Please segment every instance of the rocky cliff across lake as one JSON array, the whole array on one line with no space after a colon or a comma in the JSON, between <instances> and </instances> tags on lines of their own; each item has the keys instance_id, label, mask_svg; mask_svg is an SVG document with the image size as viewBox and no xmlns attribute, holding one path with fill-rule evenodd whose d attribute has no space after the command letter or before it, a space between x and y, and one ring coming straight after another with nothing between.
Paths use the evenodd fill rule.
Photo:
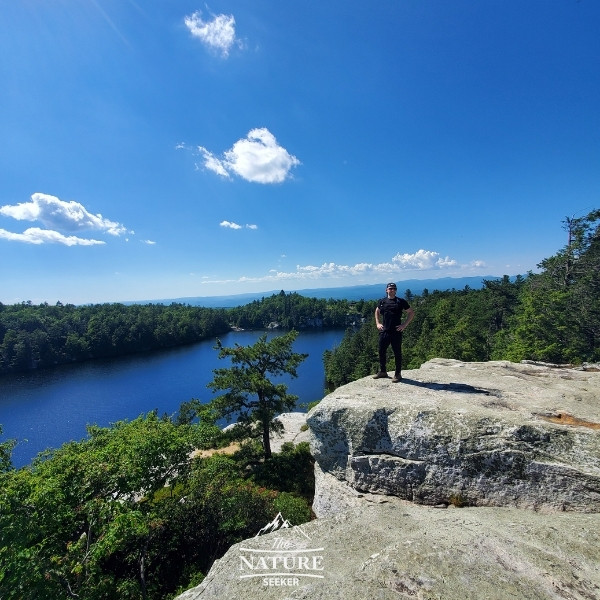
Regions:
<instances>
[{"instance_id":1,"label":"rocky cliff across lake","mask_svg":"<svg viewBox=\"0 0 600 600\"><path fill-rule=\"evenodd\" d=\"M470 363L435 358L414 371L405 371L403 383L365 378L337 389L309 413L310 441L316 465L315 521L237 544L214 566L202 585L181 595L181 600L234 597L247 598L351 598L494 599L600 599L600 372L590 370L504 362Z\"/></svg>"}]
</instances>

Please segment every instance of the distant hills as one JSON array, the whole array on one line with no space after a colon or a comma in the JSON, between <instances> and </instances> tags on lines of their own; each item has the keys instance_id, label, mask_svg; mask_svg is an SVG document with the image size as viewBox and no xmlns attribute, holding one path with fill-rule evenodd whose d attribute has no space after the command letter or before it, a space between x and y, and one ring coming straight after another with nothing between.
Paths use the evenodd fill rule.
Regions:
<instances>
[{"instance_id":1,"label":"distant hills","mask_svg":"<svg viewBox=\"0 0 600 600\"><path fill-rule=\"evenodd\" d=\"M415 279L396 281L399 296L404 296L407 289L416 295L421 295L426 288L430 292L437 291L460 290L468 286L474 289L481 289L484 280L497 280L502 278L497 276L479 276L477 277L464 277L456 278L450 277L420 280ZM129 302L125 304L142 304L155 303L166 304L177 303L214 308L230 308L240 306L278 293L282 290L273 290L264 292L240 294L224 296L189 297ZM283 290L287 293L293 291L303 296L313 298L359 300L373 300L385 296L385 286L387 282L379 284L362 285L345 287L292 290Z\"/></svg>"}]
</instances>

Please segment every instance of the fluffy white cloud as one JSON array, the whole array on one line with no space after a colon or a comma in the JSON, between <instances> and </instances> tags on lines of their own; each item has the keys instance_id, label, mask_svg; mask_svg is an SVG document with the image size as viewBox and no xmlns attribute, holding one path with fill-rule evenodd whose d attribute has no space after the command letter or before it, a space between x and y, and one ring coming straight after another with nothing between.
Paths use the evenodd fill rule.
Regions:
<instances>
[{"instance_id":1,"label":"fluffy white cloud","mask_svg":"<svg viewBox=\"0 0 600 600\"><path fill-rule=\"evenodd\" d=\"M105 244L105 242L99 240L80 238L76 236L66 236L56 231L37 228L30 228L21 233L15 233L0 229L0 238L12 241L16 241L38 245L48 243L58 243L69 246L81 245L88 246Z\"/></svg>"},{"instance_id":2,"label":"fluffy white cloud","mask_svg":"<svg viewBox=\"0 0 600 600\"><path fill-rule=\"evenodd\" d=\"M302 266L298 265L295 272L287 273L278 273L277 277L288 278L305 278L312 279L326 277L354 276L371 274L378 275L393 275L408 270L420 271L441 269L455 266L459 263L447 257L443 258L436 252L421 249L412 254L398 254L393 257L390 262L375 263L358 263L354 265L340 265L333 263L325 263L319 266Z\"/></svg>"},{"instance_id":3,"label":"fluffy white cloud","mask_svg":"<svg viewBox=\"0 0 600 600\"><path fill-rule=\"evenodd\" d=\"M227 58L232 45L236 42L235 25L235 20L233 15L227 15L223 14L217 15L210 21L204 21L201 15L201 11L197 11L190 15L185 17L184 22L191 34L211 49L219 51L223 57Z\"/></svg>"},{"instance_id":4,"label":"fluffy white cloud","mask_svg":"<svg viewBox=\"0 0 600 600\"><path fill-rule=\"evenodd\" d=\"M300 164L299 160L278 144L275 137L265 128L257 128L250 131L246 137L235 142L232 148L224 153L221 159L202 146L197 148L204 158L204 167L224 177L230 177L232 172L250 182L267 184L283 182L289 175L292 168Z\"/></svg>"},{"instance_id":5,"label":"fluffy white cloud","mask_svg":"<svg viewBox=\"0 0 600 600\"><path fill-rule=\"evenodd\" d=\"M393 264L402 269L416 269L421 270L432 269L457 266L457 262L447 257L443 258L436 252L421 249L413 254L396 254L392 259Z\"/></svg>"},{"instance_id":6,"label":"fluffy white cloud","mask_svg":"<svg viewBox=\"0 0 600 600\"><path fill-rule=\"evenodd\" d=\"M7 205L0 207L0 214L11 217L17 220L38 221L48 228L66 232L86 230L96 230L116 236L127 233L127 229L119 223L106 219L100 214L92 214L80 203L73 201L67 202L50 195L35 192L31 197L31 201L14 205Z\"/></svg>"},{"instance_id":7,"label":"fluffy white cloud","mask_svg":"<svg viewBox=\"0 0 600 600\"><path fill-rule=\"evenodd\" d=\"M420 249L412 254L396 254L389 262L375 263L359 263L352 265L341 265L331 262L320 265L297 265L295 271L286 272L271 270L268 275L260 277L241 277L236 281L243 282L273 282L289 280L303 280L336 279L358 277L373 280L384 277L393 277L407 271L434 271L457 267L464 268L457 261L448 257L443 257L437 252ZM486 266L482 261L474 261L467 267L480 266ZM203 283L221 283L229 282L233 280L221 281L207 281Z\"/></svg>"},{"instance_id":8,"label":"fluffy white cloud","mask_svg":"<svg viewBox=\"0 0 600 600\"><path fill-rule=\"evenodd\" d=\"M97 231L115 236L119 236L125 233L133 233L120 224L105 218L100 214L91 214L82 204L73 201L67 202L50 195L35 192L31 197L31 201L12 205L0 206L0 215L8 217L21 221L37 221L44 225L45 229L36 227L30 228L22 233L10 232L4 229L0 229L0 238L8 240L34 244L59 243L67 246L104 244L105 242L93 239L87 239L68 234L75 232L90 230Z\"/></svg>"},{"instance_id":9,"label":"fluffy white cloud","mask_svg":"<svg viewBox=\"0 0 600 600\"><path fill-rule=\"evenodd\" d=\"M242 226L236 223L227 221L228 220L225 220L220 223L221 228L222 227L234 229L240 229L243 227Z\"/></svg>"}]
</instances>

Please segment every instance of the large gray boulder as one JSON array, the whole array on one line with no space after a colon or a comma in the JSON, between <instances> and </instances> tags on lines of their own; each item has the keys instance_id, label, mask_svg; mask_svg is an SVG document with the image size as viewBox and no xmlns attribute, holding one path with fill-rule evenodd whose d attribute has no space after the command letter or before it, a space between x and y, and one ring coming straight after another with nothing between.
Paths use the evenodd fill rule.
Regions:
<instances>
[{"instance_id":1,"label":"large gray boulder","mask_svg":"<svg viewBox=\"0 0 600 600\"><path fill-rule=\"evenodd\" d=\"M311 448L319 469L358 491L397 496L417 503L433 505L508 506L541 510L600 511L600 373L553 366L504 362L471 363L435 358L417 370L405 371L403 382L395 384L388 379L365 378L338 388L309 413L307 421L311 432ZM318 490L314 509L319 516L337 511L335 507L326 507Z\"/></svg>"}]
</instances>

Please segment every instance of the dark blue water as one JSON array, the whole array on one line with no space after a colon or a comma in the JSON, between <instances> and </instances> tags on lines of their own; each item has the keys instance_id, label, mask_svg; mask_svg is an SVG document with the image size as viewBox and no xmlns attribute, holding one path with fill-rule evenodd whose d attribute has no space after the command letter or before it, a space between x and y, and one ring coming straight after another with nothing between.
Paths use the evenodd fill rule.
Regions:
<instances>
[{"instance_id":1,"label":"dark blue water","mask_svg":"<svg viewBox=\"0 0 600 600\"><path fill-rule=\"evenodd\" d=\"M227 362L219 357L214 347L215 339L178 349L117 359L94 361L23 375L0 378L0 421L3 431L0 441L15 439L19 441L12 456L14 466L19 467L26 465L40 452L48 448L57 448L67 441L85 439L87 423L107 426L119 420L132 419L157 408L159 414L175 414L181 403L196 397L205 403L215 396L206 386L213 378L213 369L227 366ZM297 411L304 409L299 405L322 399L324 390L323 352L340 344L344 331L301 332L292 347L295 352L308 353L309 357L298 367L298 378L283 378L289 392L299 396ZM263 332L232 332L220 337L225 346L253 344Z\"/></svg>"}]
</instances>

